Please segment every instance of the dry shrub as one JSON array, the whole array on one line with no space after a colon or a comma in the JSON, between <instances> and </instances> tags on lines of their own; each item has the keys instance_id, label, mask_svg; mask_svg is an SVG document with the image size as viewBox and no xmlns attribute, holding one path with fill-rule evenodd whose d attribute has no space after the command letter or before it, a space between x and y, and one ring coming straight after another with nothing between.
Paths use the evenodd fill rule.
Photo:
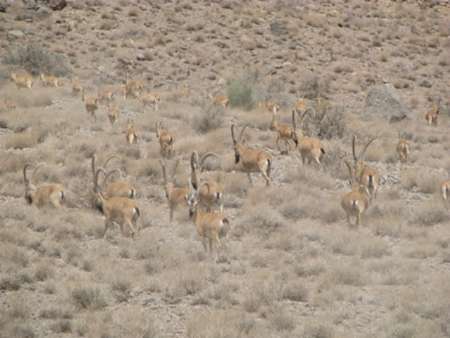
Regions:
<instances>
[{"instance_id":1,"label":"dry shrub","mask_svg":"<svg viewBox=\"0 0 450 338\"><path fill-rule=\"evenodd\" d=\"M324 324L321 322L314 321L311 321L307 322L304 329L302 333L302 337L305 338L331 338L335 337L334 331L331 327L326 324Z\"/></svg>"},{"instance_id":2,"label":"dry shrub","mask_svg":"<svg viewBox=\"0 0 450 338\"><path fill-rule=\"evenodd\" d=\"M299 282L291 282L291 283L285 286L283 290L283 294L282 295L283 299L287 299L293 301L300 302L304 302L308 301L308 290L304 285L303 283Z\"/></svg>"},{"instance_id":3,"label":"dry shrub","mask_svg":"<svg viewBox=\"0 0 450 338\"><path fill-rule=\"evenodd\" d=\"M107 304L102 292L101 293L100 289L89 287L80 287L74 289L71 294L74 305L81 309L98 310L104 308Z\"/></svg>"},{"instance_id":4,"label":"dry shrub","mask_svg":"<svg viewBox=\"0 0 450 338\"><path fill-rule=\"evenodd\" d=\"M225 110L222 106L213 104L209 104L202 109L200 113L194 117L193 122L193 127L198 133L205 134L213 130L220 128L223 124L224 119L223 118L225 114Z\"/></svg>"},{"instance_id":5,"label":"dry shrub","mask_svg":"<svg viewBox=\"0 0 450 338\"><path fill-rule=\"evenodd\" d=\"M271 313L269 318L272 325L275 329L277 331L292 331L295 329L296 323L294 317L287 312L287 311L280 307L279 308L275 308L273 312Z\"/></svg>"},{"instance_id":6,"label":"dry shrub","mask_svg":"<svg viewBox=\"0 0 450 338\"><path fill-rule=\"evenodd\" d=\"M301 84L300 82L299 90L302 96L308 99L315 99L319 97L325 97L329 91L329 82L326 78L321 78L313 73L309 72L305 72L302 77Z\"/></svg>"},{"instance_id":7,"label":"dry shrub","mask_svg":"<svg viewBox=\"0 0 450 338\"><path fill-rule=\"evenodd\" d=\"M51 74L58 76L65 76L70 73L70 69L63 55L51 52L42 47L37 44L29 44L25 46L20 46L14 49L10 49L4 57L3 61L5 64L17 66L26 70L34 75L39 75L40 73Z\"/></svg>"},{"instance_id":8,"label":"dry shrub","mask_svg":"<svg viewBox=\"0 0 450 338\"><path fill-rule=\"evenodd\" d=\"M33 130L29 131L23 132L9 135L5 143L5 149L18 149L33 148L38 144L44 142L48 134L48 130Z\"/></svg>"},{"instance_id":9,"label":"dry shrub","mask_svg":"<svg viewBox=\"0 0 450 338\"><path fill-rule=\"evenodd\" d=\"M448 211L442 208L440 203L436 201L431 200L426 202L421 206L414 209L414 214L411 218L410 223L419 225L424 226L432 226L440 223L449 222L450 218Z\"/></svg>"},{"instance_id":10,"label":"dry shrub","mask_svg":"<svg viewBox=\"0 0 450 338\"><path fill-rule=\"evenodd\" d=\"M346 131L346 123L343 112L343 107L333 106L324 98L320 97L314 100L309 108L310 113L306 115L303 124L303 129L307 135L316 135L322 139L342 138Z\"/></svg>"},{"instance_id":11,"label":"dry shrub","mask_svg":"<svg viewBox=\"0 0 450 338\"><path fill-rule=\"evenodd\" d=\"M244 210L245 215L241 221L239 222L239 226L243 227L247 233L253 231L253 229L257 229L260 233L266 236L270 235L273 231L279 231L286 226L286 222L283 216L276 210L272 206L264 204L261 204L256 206L250 207L246 207Z\"/></svg>"},{"instance_id":12,"label":"dry shrub","mask_svg":"<svg viewBox=\"0 0 450 338\"><path fill-rule=\"evenodd\" d=\"M131 281L124 276L123 277L116 279L112 284L112 288L114 295L114 296L118 302L125 302L129 299L132 285L131 286Z\"/></svg>"},{"instance_id":13,"label":"dry shrub","mask_svg":"<svg viewBox=\"0 0 450 338\"><path fill-rule=\"evenodd\" d=\"M360 265L356 264L352 264L341 262L336 264L331 272L329 277L333 284L338 284L356 286L362 286L365 284L363 272Z\"/></svg>"},{"instance_id":14,"label":"dry shrub","mask_svg":"<svg viewBox=\"0 0 450 338\"><path fill-rule=\"evenodd\" d=\"M437 190L442 179L442 177L436 173L432 173L428 170L423 169L416 173L416 175L417 185L420 192L429 194L433 193Z\"/></svg>"},{"instance_id":15,"label":"dry shrub","mask_svg":"<svg viewBox=\"0 0 450 338\"><path fill-rule=\"evenodd\" d=\"M388 245L384 240L376 238L372 238L370 239L362 242L361 245L361 257L365 259L370 258L380 258L386 255L390 255L391 253Z\"/></svg>"}]
</instances>

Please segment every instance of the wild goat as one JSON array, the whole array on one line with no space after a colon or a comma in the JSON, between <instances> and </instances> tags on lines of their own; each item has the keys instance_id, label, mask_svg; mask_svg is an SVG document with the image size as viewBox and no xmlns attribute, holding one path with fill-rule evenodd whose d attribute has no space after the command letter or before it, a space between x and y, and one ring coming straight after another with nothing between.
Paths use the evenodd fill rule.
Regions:
<instances>
[{"instance_id":1,"label":"wild goat","mask_svg":"<svg viewBox=\"0 0 450 338\"><path fill-rule=\"evenodd\" d=\"M158 111L159 109L159 105L161 100L161 96L157 93L146 92L148 93L141 94L140 97L139 97L142 102L143 105L146 106L152 105L154 109L154 111Z\"/></svg>"},{"instance_id":2,"label":"wild goat","mask_svg":"<svg viewBox=\"0 0 450 338\"><path fill-rule=\"evenodd\" d=\"M425 118L429 126L433 125L437 127L439 114L440 112L440 108L439 104L434 103L431 110L430 110L425 114Z\"/></svg>"},{"instance_id":3,"label":"wild goat","mask_svg":"<svg viewBox=\"0 0 450 338\"><path fill-rule=\"evenodd\" d=\"M74 95L78 95L78 94L83 92L83 88L78 78L73 78L71 82L72 82L72 94Z\"/></svg>"},{"instance_id":4,"label":"wild goat","mask_svg":"<svg viewBox=\"0 0 450 338\"><path fill-rule=\"evenodd\" d=\"M314 161L316 163L320 166L321 164L321 159L325 152L320 140L318 138L303 136L300 137L296 136L299 140L298 141L298 147L303 165L307 162L310 163ZM305 110L301 115L300 124L302 125L305 117L308 112ZM293 115L299 112L295 109L293 111ZM294 124L294 134L298 135L297 134ZM294 116L292 121L295 122Z\"/></svg>"},{"instance_id":5,"label":"wild goat","mask_svg":"<svg viewBox=\"0 0 450 338\"><path fill-rule=\"evenodd\" d=\"M100 185L98 181L98 177L97 172L104 173L103 190L103 194L107 199L113 197L126 197L132 199L136 197L136 190L128 181L124 180L117 180L112 182L108 184L108 179L116 172L123 173L118 169L113 170L106 172L107 164L114 159L118 159L117 155L113 155L108 158L100 168L96 168L96 155L94 154L91 158L91 168L93 176L93 181L94 191L99 190ZM96 207L96 200L97 196L94 196L94 207Z\"/></svg>"},{"instance_id":6,"label":"wild goat","mask_svg":"<svg viewBox=\"0 0 450 338\"><path fill-rule=\"evenodd\" d=\"M356 136L353 136L352 140L352 144L353 166L348 161L344 161L349 170L352 182L356 182L359 184L363 185L368 189L369 193L371 199L376 197L379 186L380 179L377 170L365 164L363 160L365 153L372 142L376 141L376 137L371 138L364 146L358 155L356 155Z\"/></svg>"},{"instance_id":7,"label":"wild goat","mask_svg":"<svg viewBox=\"0 0 450 338\"><path fill-rule=\"evenodd\" d=\"M137 222L141 214L141 213L136 201L127 197L107 197L103 192L98 182L100 173L106 174L103 168L99 168L95 173L94 181L95 185L94 186L95 206L105 217L105 226L103 234L104 238L107 231L115 222L119 224L122 234L126 236L125 230L125 226L127 226L130 232L131 237L134 237L137 231Z\"/></svg>"},{"instance_id":8,"label":"wild goat","mask_svg":"<svg viewBox=\"0 0 450 338\"><path fill-rule=\"evenodd\" d=\"M25 192L24 196L26 201L30 204L40 207L47 205L50 205L57 208L61 207L65 199L65 192L63 185L54 183L46 184L36 187L27 176L27 171L31 166L30 164L26 164L23 169L23 175L25 187ZM42 165L38 165L33 171L32 178L34 177L37 171Z\"/></svg>"},{"instance_id":9,"label":"wild goat","mask_svg":"<svg viewBox=\"0 0 450 338\"><path fill-rule=\"evenodd\" d=\"M98 108L98 98L95 96L86 96L85 93L85 88L82 88L82 100L85 104L86 111L96 120L96 116L95 113Z\"/></svg>"},{"instance_id":10,"label":"wild goat","mask_svg":"<svg viewBox=\"0 0 450 338\"><path fill-rule=\"evenodd\" d=\"M270 130L277 132L276 145L279 151L283 153L280 148L279 143L281 140L284 141L286 148L285 153L287 154L289 150L289 141L293 141L296 148L298 145L298 139L296 131L295 111L292 112L292 128L290 125L278 122L277 115L278 109L274 109L272 113L272 119L270 127Z\"/></svg>"},{"instance_id":11,"label":"wild goat","mask_svg":"<svg viewBox=\"0 0 450 338\"><path fill-rule=\"evenodd\" d=\"M41 83L46 87L60 87L61 85L61 84L58 78L54 76L50 75L47 75L47 76L42 73L40 75Z\"/></svg>"},{"instance_id":12,"label":"wild goat","mask_svg":"<svg viewBox=\"0 0 450 338\"><path fill-rule=\"evenodd\" d=\"M212 156L218 156L213 153L208 153L204 154L200 160L198 153L194 151L191 156L191 181L193 189L198 192L199 204L204 207L207 211L211 211L214 206L218 206L221 212L223 209L223 196L224 188L222 184L214 180L210 179L201 181L199 177L198 170L201 169L201 164L207 157Z\"/></svg>"},{"instance_id":13,"label":"wild goat","mask_svg":"<svg viewBox=\"0 0 450 338\"><path fill-rule=\"evenodd\" d=\"M126 79L126 80L124 88L124 98L126 99L130 97L138 98L140 96L144 89L144 81L142 80L133 80L129 79L129 76L127 72Z\"/></svg>"},{"instance_id":14,"label":"wild goat","mask_svg":"<svg viewBox=\"0 0 450 338\"><path fill-rule=\"evenodd\" d=\"M352 190L344 195L341 200L341 205L344 210L346 214L347 221L351 226L351 217L356 217L356 225L360 224L362 220L362 216L369 207L370 197L369 191L365 185L361 185L356 183L352 185Z\"/></svg>"},{"instance_id":15,"label":"wild goat","mask_svg":"<svg viewBox=\"0 0 450 338\"><path fill-rule=\"evenodd\" d=\"M113 125L114 125L120 117L120 111L118 106L110 103L109 105L108 103L108 113L107 111L108 118L112 126Z\"/></svg>"},{"instance_id":16,"label":"wild goat","mask_svg":"<svg viewBox=\"0 0 450 338\"><path fill-rule=\"evenodd\" d=\"M225 95L218 95L212 96L214 95L209 94L209 98L212 100L213 104L222 106L223 108L227 108L227 107L229 104L229 98Z\"/></svg>"},{"instance_id":17,"label":"wild goat","mask_svg":"<svg viewBox=\"0 0 450 338\"><path fill-rule=\"evenodd\" d=\"M165 193L168 203L170 214L170 223L173 219L174 211L180 206L186 204L187 198L189 191L188 187L175 187L174 182L173 184L174 177L176 173L176 169L180 161L176 160L170 182L168 179L166 168L166 164L164 160L159 160L161 166L164 182L164 189Z\"/></svg>"},{"instance_id":18,"label":"wild goat","mask_svg":"<svg viewBox=\"0 0 450 338\"><path fill-rule=\"evenodd\" d=\"M241 165L240 170L247 173L250 183L252 183L251 173L258 172L262 175L266 182L266 186L270 185L271 180L270 176L271 172L272 160L272 156L263 150L251 148L243 144L242 140L245 130L248 126L244 126L241 131L238 139L236 139L234 129L235 127L233 123L231 126L231 136L232 138L235 156L235 165Z\"/></svg>"},{"instance_id":19,"label":"wild goat","mask_svg":"<svg viewBox=\"0 0 450 338\"><path fill-rule=\"evenodd\" d=\"M130 120L128 120L127 127L126 135L126 139L128 144L136 144L138 139L134 125L134 123Z\"/></svg>"},{"instance_id":20,"label":"wild goat","mask_svg":"<svg viewBox=\"0 0 450 338\"><path fill-rule=\"evenodd\" d=\"M11 74L11 78L15 84L17 88L17 89L26 88L31 89L33 84L33 78L30 74L24 73L18 74L14 72L12 73Z\"/></svg>"},{"instance_id":21,"label":"wild goat","mask_svg":"<svg viewBox=\"0 0 450 338\"><path fill-rule=\"evenodd\" d=\"M399 140L396 148L399 158L400 162L405 163L407 162L409 155L410 151L409 142L404 138L402 138L400 132L399 135Z\"/></svg>"},{"instance_id":22,"label":"wild goat","mask_svg":"<svg viewBox=\"0 0 450 338\"><path fill-rule=\"evenodd\" d=\"M173 154L173 147L175 139L173 135L169 133L168 129L162 128L162 123L157 121L156 126L156 135L159 141L160 145L160 153L162 157L170 158Z\"/></svg>"},{"instance_id":23,"label":"wild goat","mask_svg":"<svg viewBox=\"0 0 450 338\"><path fill-rule=\"evenodd\" d=\"M188 195L187 202L189 209L189 215L196 227L197 232L202 242L205 251L207 252L209 247L209 253L212 254L214 246L216 246L217 250L222 247L222 239L227 236L230 229L230 223L228 219L224 217L223 212L207 212L199 210L198 206L199 202L199 192L190 183L190 190ZM216 262L218 258L218 251L216 251Z\"/></svg>"}]
</instances>

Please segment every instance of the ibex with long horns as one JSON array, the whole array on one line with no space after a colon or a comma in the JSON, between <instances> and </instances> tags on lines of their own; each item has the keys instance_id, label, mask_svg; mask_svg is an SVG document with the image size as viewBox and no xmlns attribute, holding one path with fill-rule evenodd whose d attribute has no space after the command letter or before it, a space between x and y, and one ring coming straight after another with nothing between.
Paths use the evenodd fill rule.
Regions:
<instances>
[{"instance_id":1,"label":"ibex with long horns","mask_svg":"<svg viewBox=\"0 0 450 338\"><path fill-rule=\"evenodd\" d=\"M26 164L23 169L23 175L25 187L25 193L24 197L29 204L36 205L37 207L41 207L46 205L50 205L57 208L61 207L65 199L65 190L62 184L52 183L43 185L36 187L27 176L27 171L31 166L30 164ZM32 178L34 177L37 171L42 165L38 165L33 171Z\"/></svg>"},{"instance_id":2,"label":"ibex with long horns","mask_svg":"<svg viewBox=\"0 0 450 338\"><path fill-rule=\"evenodd\" d=\"M137 226L137 222L141 214L141 213L136 201L127 197L119 197L115 196L111 197L107 197L102 191L102 187L98 184L99 176L102 172L106 177L106 171L102 168L98 168L95 174L94 181L95 207L105 215L105 226L103 234L103 238L105 236L108 229L115 223L119 224L122 234L125 235L125 226L127 226L131 236L133 239L138 230Z\"/></svg>"},{"instance_id":3,"label":"ibex with long horns","mask_svg":"<svg viewBox=\"0 0 450 338\"><path fill-rule=\"evenodd\" d=\"M370 138L368 142L364 145L362 149L358 155L356 153L356 136L353 136L352 140L352 144L353 166L347 160L345 162L348 168L351 173L351 180L365 186L368 190L371 198L376 198L377 192L379 187L380 181L379 175L377 170L367 165L363 160L365 154L368 148L378 137L374 137Z\"/></svg>"},{"instance_id":4,"label":"ibex with long horns","mask_svg":"<svg viewBox=\"0 0 450 338\"><path fill-rule=\"evenodd\" d=\"M200 160L198 154L195 150L191 155L191 180L192 186L198 193L199 204L204 207L207 211L211 211L214 206L218 206L221 211L223 211L223 196L224 188L222 184L212 179L200 180L198 171L201 170L201 164L207 157L212 156L218 156L213 153L207 153L203 155Z\"/></svg>"}]
</instances>

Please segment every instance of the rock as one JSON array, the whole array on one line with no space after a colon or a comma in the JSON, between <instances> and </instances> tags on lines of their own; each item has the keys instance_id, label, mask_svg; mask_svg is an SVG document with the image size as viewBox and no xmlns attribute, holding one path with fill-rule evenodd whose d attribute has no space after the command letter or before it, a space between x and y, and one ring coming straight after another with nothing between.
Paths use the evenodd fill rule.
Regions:
<instances>
[{"instance_id":1,"label":"rock","mask_svg":"<svg viewBox=\"0 0 450 338\"><path fill-rule=\"evenodd\" d=\"M371 87L368 92L366 99L366 108L364 112L367 115L373 115L382 116L389 119L390 122L399 121L410 116L411 113L401 101L397 94L397 92L394 87L390 84L384 84Z\"/></svg>"},{"instance_id":2,"label":"rock","mask_svg":"<svg viewBox=\"0 0 450 338\"><path fill-rule=\"evenodd\" d=\"M12 30L8 32L8 37L11 39L19 39L24 37L25 35L22 31L18 30Z\"/></svg>"},{"instance_id":3,"label":"rock","mask_svg":"<svg viewBox=\"0 0 450 338\"><path fill-rule=\"evenodd\" d=\"M249 50L254 50L257 46L255 39L253 39L246 35L242 35L240 38L241 45L244 49Z\"/></svg>"}]
</instances>

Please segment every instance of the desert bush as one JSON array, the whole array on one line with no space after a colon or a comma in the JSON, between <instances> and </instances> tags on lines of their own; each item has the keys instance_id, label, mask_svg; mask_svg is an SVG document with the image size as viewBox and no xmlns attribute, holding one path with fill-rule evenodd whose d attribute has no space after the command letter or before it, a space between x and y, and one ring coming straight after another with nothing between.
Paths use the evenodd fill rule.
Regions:
<instances>
[{"instance_id":1,"label":"desert bush","mask_svg":"<svg viewBox=\"0 0 450 338\"><path fill-rule=\"evenodd\" d=\"M324 79L321 79L316 75L312 73L306 73L302 75L302 80L299 87L299 91L304 98L311 99L315 99L319 97L325 97L329 90L329 82Z\"/></svg>"},{"instance_id":2,"label":"desert bush","mask_svg":"<svg viewBox=\"0 0 450 338\"><path fill-rule=\"evenodd\" d=\"M415 209L415 213L411 219L410 223L424 226L432 226L439 223L447 222L450 218L448 212L440 207L440 204L436 204L436 202L430 201L421 206L421 207Z\"/></svg>"},{"instance_id":3,"label":"desert bush","mask_svg":"<svg viewBox=\"0 0 450 338\"><path fill-rule=\"evenodd\" d=\"M5 149L20 149L31 148L35 146L40 143L44 142L48 134L48 130L36 130L32 131L27 131L20 133L10 134L5 143Z\"/></svg>"},{"instance_id":4,"label":"desert bush","mask_svg":"<svg viewBox=\"0 0 450 338\"><path fill-rule=\"evenodd\" d=\"M229 103L231 107L239 107L244 109L249 110L253 108L255 103L255 88L259 78L259 73L252 71L247 71L237 78L229 80L227 84L227 95L229 99Z\"/></svg>"},{"instance_id":5,"label":"desert bush","mask_svg":"<svg viewBox=\"0 0 450 338\"><path fill-rule=\"evenodd\" d=\"M295 327L295 321L293 317L285 310L284 310L280 308L279 309L275 309L271 316L271 323L276 330L279 331L292 331Z\"/></svg>"},{"instance_id":6,"label":"desert bush","mask_svg":"<svg viewBox=\"0 0 450 338\"><path fill-rule=\"evenodd\" d=\"M113 281L112 288L115 297L118 302L123 302L127 301L130 296L131 286L131 282L129 281L124 278Z\"/></svg>"},{"instance_id":7,"label":"desert bush","mask_svg":"<svg viewBox=\"0 0 450 338\"><path fill-rule=\"evenodd\" d=\"M62 55L51 52L36 44L30 44L25 46L20 46L14 49L9 50L3 60L4 63L10 65L17 66L26 70L32 74L37 75L41 73L52 74L56 76L65 76L70 73L70 69L64 56Z\"/></svg>"},{"instance_id":8,"label":"desert bush","mask_svg":"<svg viewBox=\"0 0 450 338\"><path fill-rule=\"evenodd\" d=\"M323 139L342 138L346 130L346 124L343 112L343 107L331 106L327 100L323 98L319 98L313 102L313 103L309 114L306 115L303 125L303 130L309 135L316 135L320 138Z\"/></svg>"},{"instance_id":9,"label":"desert bush","mask_svg":"<svg viewBox=\"0 0 450 338\"><path fill-rule=\"evenodd\" d=\"M210 131L217 129L221 127L223 123L223 117L225 113L225 109L221 106L213 104L209 104L201 109L201 113L194 117L193 122L193 128L198 132L204 134Z\"/></svg>"},{"instance_id":10,"label":"desert bush","mask_svg":"<svg viewBox=\"0 0 450 338\"><path fill-rule=\"evenodd\" d=\"M323 324L316 322L310 322L305 325L305 326L302 337L307 338L331 338L335 337L335 335L333 329L325 324Z\"/></svg>"},{"instance_id":11,"label":"desert bush","mask_svg":"<svg viewBox=\"0 0 450 338\"><path fill-rule=\"evenodd\" d=\"M72 331L72 325L71 321L64 319L65 320L60 320L53 324L52 327L53 332L58 333L71 333Z\"/></svg>"},{"instance_id":12,"label":"desert bush","mask_svg":"<svg viewBox=\"0 0 450 338\"><path fill-rule=\"evenodd\" d=\"M293 282L287 285L286 285L283 291L282 297L289 300L299 302L306 302L308 299L308 290L302 283L298 282Z\"/></svg>"},{"instance_id":13,"label":"desert bush","mask_svg":"<svg viewBox=\"0 0 450 338\"><path fill-rule=\"evenodd\" d=\"M99 289L87 287L83 288L80 287L73 290L72 293L72 298L76 306L82 309L98 310L106 306L106 302L103 295Z\"/></svg>"}]
</instances>

